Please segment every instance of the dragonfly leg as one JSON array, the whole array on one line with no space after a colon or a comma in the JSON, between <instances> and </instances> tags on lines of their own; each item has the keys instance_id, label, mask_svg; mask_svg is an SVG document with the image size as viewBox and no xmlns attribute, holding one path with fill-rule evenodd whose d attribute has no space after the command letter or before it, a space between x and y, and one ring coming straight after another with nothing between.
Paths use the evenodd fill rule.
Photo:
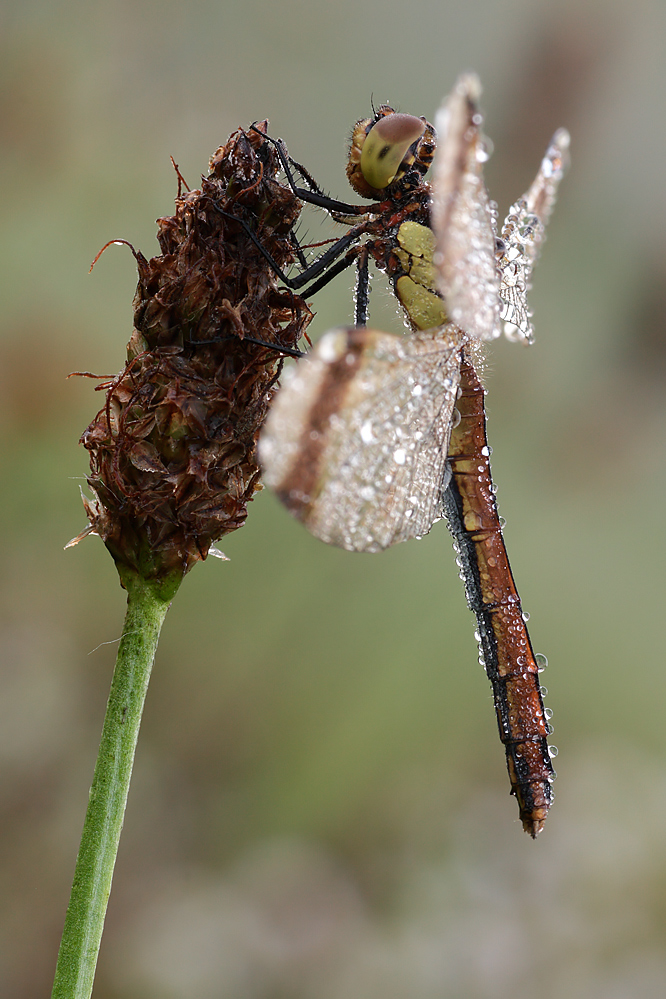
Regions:
<instances>
[{"instance_id":1,"label":"dragonfly leg","mask_svg":"<svg viewBox=\"0 0 666 999\"><path fill-rule=\"evenodd\" d=\"M363 215L375 212L379 209L379 205L353 205L338 200L324 194L309 173L296 162L289 157L283 142L279 139L275 139L252 125L251 129L257 132L267 141L273 144L278 155L288 183L293 193L302 201L321 207L330 212L336 212L346 215ZM291 167L293 165L300 172L311 188L302 188L297 185Z\"/></svg>"},{"instance_id":2,"label":"dragonfly leg","mask_svg":"<svg viewBox=\"0 0 666 999\"><path fill-rule=\"evenodd\" d=\"M223 210L211 200L212 207L224 217L240 225L270 265L274 271L287 288L296 290L316 278L330 267L365 231L367 223L361 223L351 229L295 278L289 278L247 223L237 216Z\"/></svg>"},{"instance_id":3,"label":"dragonfly leg","mask_svg":"<svg viewBox=\"0 0 666 999\"><path fill-rule=\"evenodd\" d=\"M369 247L367 243L361 247L358 255L357 270L357 278L354 299L355 306L354 315L354 322L356 327L363 327L367 326L369 307Z\"/></svg>"},{"instance_id":4,"label":"dragonfly leg","mask_svg":"<svg viewBox=\"0 0 666 999\"><path fill-rule=\"evenodd\" d=\"M307 355L303 352L296 348L292 348L269 342L247 335L241 337L235 334L225 334L204 340L187 340L188 343L194 345L207 345L224 341L224 340L233 339L264 347L273 350L279 354L297 358L301 358Z\"/></svg>"},{"instance_id":5,"label":"dragonfly leg","mask_svg":"<svg viewBox=\"0 0 666 999\"><path fill-rule=\"evenodd\" d=\"M338 261L325 272L322 276L306 289L300 293L302 298L309 298L324 287L339 274L351 266L358 257L361 247L353 247L346 255L345 257Z\"/></svg>"},{"instance_id":6,"label":"dragonfly leg","mask_svg":"<svg viewBox=\"0 0 666 999\"><path fill-rule=\"evenodd\" d=\"M289 234L288 239L293 248L294 251L303 270L307 270L308 263L297 236L294 230L292 229Z\"/></svg>"}]
</instances>

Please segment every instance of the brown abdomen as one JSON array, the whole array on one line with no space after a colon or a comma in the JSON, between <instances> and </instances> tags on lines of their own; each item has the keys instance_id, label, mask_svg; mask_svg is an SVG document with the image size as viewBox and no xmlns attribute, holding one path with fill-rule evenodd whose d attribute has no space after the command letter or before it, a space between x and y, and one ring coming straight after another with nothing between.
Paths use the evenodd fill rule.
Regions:
<instances>
[{"instance_id":1,"label":"brown abdomen","mask_svg":"<svg viewBox=\"0 0 666 999\"><path fill-rule=\"evenodd\" d=\"M457 405L462 420L452 433L449 451L452 478L444 494L444 509L457 551L468 602L477 619L480 649L487 674L491 681L501 741L505 746L512 792L517 798L524 829L534 837L542 830L553 796L551 784L555 776L547 743L549 727L544 711L537 666L505 548L493 490L486 433L484 390L471 364L465 358L462 363L460 396Z\"/></svg>"}]
</instances>

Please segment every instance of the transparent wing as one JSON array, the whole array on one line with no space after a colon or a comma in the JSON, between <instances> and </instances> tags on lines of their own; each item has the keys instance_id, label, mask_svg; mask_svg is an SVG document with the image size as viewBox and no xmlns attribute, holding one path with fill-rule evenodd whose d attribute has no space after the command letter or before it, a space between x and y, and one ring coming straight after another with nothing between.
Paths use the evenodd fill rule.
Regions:
<instances>
[{"instance_id":1,"label":"transparent wing","mask_svg":"<svg viewBox=\"0 0 666 999\"><path fill-rule=\"evenodd\" d=\"M503 225L498 243L498 265L500 276L501 319L505 321L505 333L509 339L531 343L533 339L531 316L527 303L527 293L532 269L538 257L545 235L545 226L549 218L556 199L557 189L568 165L569 133L564 129L559 129L553 137L534 181L528 191L512 207Z\"/></svg>"},{"instance_id":2,"label":"transparent wing","mask_svg":"<svg viewBox=\"0 0 666 999\"><path fill-rule=\"evenodd\" d=\"M325 335L308 357L301 361L279 391L260 441L260 457L264 470L264 480L313 534L325 542L354 551L374 552L426 533L441 515L441 497L452 418L458 387L462 333L453 325L407 337L365 329L335 331Z\"/></svg>"},{"instance_id":3,"label":"transparent wing","mask_svg":"<svg viewBox=\"0 0 666 999\"><path fill-rule=\"evenodd\" d=\"M444 297L449 318L471 337L487 340L499 336L499 278L496 265L494 220L483 178L483 164L488 158L488 140L481 134L482 118L478 105L481 88L478 78L471 73L459 78L451 94L441 107L436 119L438 146L434 168L432 221L436 239L436 265L439 276L439 288Z\"/></svg>"}]
</instances>

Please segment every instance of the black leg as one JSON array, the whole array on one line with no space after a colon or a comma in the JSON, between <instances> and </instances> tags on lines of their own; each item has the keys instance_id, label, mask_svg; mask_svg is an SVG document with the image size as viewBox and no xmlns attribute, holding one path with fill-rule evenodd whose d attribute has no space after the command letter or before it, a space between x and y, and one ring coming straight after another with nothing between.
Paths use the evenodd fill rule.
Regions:
<instances>
[{"instance_id":1,"label":"black leg","mask_svg":"<svg viewBox=\"0 0 666 999\"><path fill-rule=\"evenodd\" d=\"M308 263L302 250L295 232L291 230L288 237L291 244L302 268L306 270L308 266Z\"/></svg>"},{"instance_id":2,"label":"black leg","mask_svg":"<svg viewBox=\"0 0 666 999\"><path fill-rule=\"evenodd\" d=\"M369 308L369 249L367 243L362 246L358 255L357 274L357 279L354 298L355 305L354 316L354 322L356 327L365 327L367 324Z\"/></svg>"},{"instance_id":3,"label":"black leg","mask_svg":"<svg viewBox=\"0 0 666 999\"><path fill-rule=\"evenodd\" d=\"M301 164L296 161L291 157L289 157L289 162L301 175L306 182L311 192L318 194L323 197L327 197L326 196L322 189L321 189L307 169Z\"/></svg>"},{"instance_id":4,"label":"black leg","mask_svg":"<svg viewBox=\"0 0 666 999\"><path fill-rule=\"evenodd\" d=\"M354 246L343 259L338 261L321 277L301 293L302 298L307 299L315 294L329 283L334 278L350 266L357 258L361 249Z\"/></svg>"},{"instance_id":5,"label":"black leg","mask_svg":"<svg viewBox=\"0 0 666 999\"><path fill-rule=\"evenodd\" d=\"M224 217L240 225L259 250L283 283L290 289L298 290L328 269L365 231L368 223L360 223L351 229L300 274L294 278L287 277L275 260L246 222L242 219L221 209L212 199L211 204L216 211Z\"/></svg>"},{"instance_id":6,"label":"black leg","mask_svg":"<svg viewBox=\"0 0 666 999\"><path fill-rule=\"evenodd\" d=\"M382 210L380 204L360 205L353 205L342 202L323 194L306 170L303 174L308 184L312 183L316 189L310 190L298 187L291 170L291 161L281 140L277 140L267 135L253 125L249 127L265 139L273 144L277 152L291 190L300 200L323 208L327 211L348 215L356 215L377 214ZM294 164L299 171L302 170L298 164Z\"/></svg>"},{"instance_id":7,"label":"black leg","mask_svg":"<svg viewBox=\"0 0 666 999\"><path fill-rule=\"evenodd\" d=\"M225 334L201 341L188 340L187 343L193 345L208 345L232 339L242 343L250 343L270 349L280 354L298 358L306 356L304 352L296 348L291 348L274 343L272 343L246 335L242 337L236 334Z\"/></svg>"}]
</instances>

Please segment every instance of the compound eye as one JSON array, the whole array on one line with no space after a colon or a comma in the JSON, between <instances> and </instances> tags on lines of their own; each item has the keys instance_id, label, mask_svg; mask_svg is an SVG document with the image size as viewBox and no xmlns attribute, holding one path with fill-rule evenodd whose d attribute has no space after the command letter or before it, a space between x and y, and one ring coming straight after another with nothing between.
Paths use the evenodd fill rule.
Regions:
<instances>
[{"instance_id":1,"label":"compound eye","mask_svg":"<svg viewBox=\"0 0 666 999\"><path fill-rule=\"evenodd\" d=\"M369 185L377 190L381 190L388 186L395 177L409 148L425 131L425 121L407 114L396 113L383 116L370 130L363 144L360 161L361 172Z\"/></svg>"}]
</instances>

